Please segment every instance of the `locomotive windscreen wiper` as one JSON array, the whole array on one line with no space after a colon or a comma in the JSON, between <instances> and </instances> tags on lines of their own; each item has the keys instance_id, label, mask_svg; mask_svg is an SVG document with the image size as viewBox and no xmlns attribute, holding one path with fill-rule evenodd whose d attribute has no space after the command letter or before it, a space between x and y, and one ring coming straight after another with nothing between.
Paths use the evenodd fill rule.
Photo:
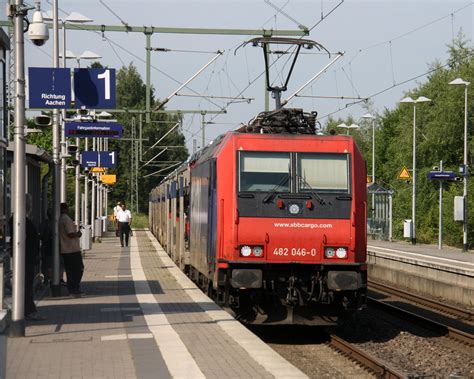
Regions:
<instances>
[{"instance_id":1,"label":"locomotive windscreen wiper","mask_svg":"<svg viewBox=\"0 0 474 379\"><path fill-rule=\"evenodd\" d=\"M297 174L296 173L296 177L299 178L308 189L311 194L316 198L320 205L326 205L326 203L314 190L309 184L304 177Z\"/></svg>"},{"instance_id":2,"label":"locomotive windscreen wiper","mask_svg":"<svg viewBox=\"0 0 474 379\"><path fill-rule=\"evenodd\" d=\"M282 177L282 178L279 183L277 183L265 197L262 201L264 203L266 203L272 200L274 197L278 189L283 185L287 183L290 178L290 175L289 172L286 176Z\"/></svg>"}]
</instances>

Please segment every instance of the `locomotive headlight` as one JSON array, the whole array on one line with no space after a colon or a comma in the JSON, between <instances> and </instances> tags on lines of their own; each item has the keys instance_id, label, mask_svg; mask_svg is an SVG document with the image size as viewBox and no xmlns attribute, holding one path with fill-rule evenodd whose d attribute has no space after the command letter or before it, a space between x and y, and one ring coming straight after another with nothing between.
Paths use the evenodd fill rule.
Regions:
<instances>
[{"instance_id":1,"label":"locomotive headlight","mask_svg":"<svg viewBox=\"0 0 474 379\"><path fill-rule=\"evenodd\" d=\"M300 212L300 208L298 204L291 204L288 209L289 209L289 212L294 215L299 213Z\"/></svg>"},{"instance_id":2,"label":"locomotive headlight","mask_svg":"<svg viewBox=\"0 0 474 379\"><path fill-rule=\"evenodd\" d=\"M255 246L253 250L253 253L255 257L261 257L263 254L263 248L260 246Z\"/></svg>"},{"instance_id":3,"label":"locomotive headlight","mask_svg":"<svg viewBox=\"0 0 474 379\"><path fill-rule=\"evenodd\" d=\"M336 255L337 257L343 259L341 258L346 258L347 256L347 249L343 247L338 247L336 251Z\"/></svg>"},{"instance_id":4,"label":"locomotive headlight","mask_svg":"<svg viewBox=\"0 0 474 379\"><path fill-rule=\"evenodd\" d=\"M328 258L333 258L335 255L335 249L332 247L326 247L325 250L325 257Z\"/></svg>"},{"instance_id":5,"label":"locomotive headlight","mask_svg":"<svg viewBox=\"0 0 474 379\"><path fill-rule=\"evenodd\" d=\"M241 247L240 254L245 257L246 257L250 256L252 251L250 247L246 245Z\"/></svg>"}]
</instances>

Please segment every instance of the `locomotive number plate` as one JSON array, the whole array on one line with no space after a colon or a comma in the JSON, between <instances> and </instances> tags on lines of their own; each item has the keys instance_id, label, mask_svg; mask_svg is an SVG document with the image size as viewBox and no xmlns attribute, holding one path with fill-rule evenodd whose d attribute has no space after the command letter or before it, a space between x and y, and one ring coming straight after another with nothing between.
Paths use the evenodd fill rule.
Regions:
<instances>
[{"instance_id":1,"label":"locomotive number plate","mask_svg":"<svg viewBox=\"0 0 474 379\"><path fill-rule=\"evenodd\" d=\"M273 250L272 254L275 256L291 256L312 257L316 257L317 253L316 249L314 248L310 249L302 248L294 248L278 247Z\"/></svg>"}]
</instances>

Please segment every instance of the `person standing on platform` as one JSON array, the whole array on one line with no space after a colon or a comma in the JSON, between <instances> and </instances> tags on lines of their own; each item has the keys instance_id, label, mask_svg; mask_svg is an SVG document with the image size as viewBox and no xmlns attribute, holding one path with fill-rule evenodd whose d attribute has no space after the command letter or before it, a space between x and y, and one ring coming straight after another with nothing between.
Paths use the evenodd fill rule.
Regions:
<instances>
[{"instance_id":1,"label":"person standing on platform","mask_svg":"<svg viewBox=\"0 0 474 379\"><path fill-rule=\"evenodd\" d=\"M118 238L119 234L119 222L117 217L119 211L122 211L122 205L120 201L119 201L115 207L113 208L114 224L115 230L115 234Z\"/></svg>"},{"instance_id":2,"label":"person standing on platform","mask_svg":"<svg viewBox=\"0 0 474 379\"><path fill-rule=\"evenodd\" d=\"M126 208L126 204L122 202L122 210L118 213L117 218L119 223L120 235L120 241L122 248L124 245L124 236L125 238L125 246L128 246L130 233L131 231L132 216L130 211Z\"/></svg>"},{"instance_id":3,"label":"person standing on platform","mask_svg":"<svg viewBox=\"0 0 474 379\"><path fill-rule=\"evenodd\" d=\"M59 220L58 231L59 229L60 252L63 258L67 279L67 286L70 294L76 296L80 296L82 293L80 289L80 283L83 275L84 267L79 240L82 234L81 232L77 230L76 226L68 214L68 207L67 203L61 203L60 208L61 214Z\"/></svg>"}]
</instances>

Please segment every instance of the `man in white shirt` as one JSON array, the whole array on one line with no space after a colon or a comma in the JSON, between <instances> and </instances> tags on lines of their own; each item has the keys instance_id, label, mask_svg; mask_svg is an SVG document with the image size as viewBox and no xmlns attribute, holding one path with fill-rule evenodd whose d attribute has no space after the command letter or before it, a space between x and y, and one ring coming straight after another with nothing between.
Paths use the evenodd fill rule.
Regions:
<instances>
[{"instance_id":1,"label":"man in white shirt","mask_svg":"<svg viewBox=\"0 0 474 379\"><path fill-rule=\"evenodd\" d=\"M120 200L114 208L113 207L114 224L115 228L115 232L116 236L119 236L119 223L117 218L119 210L120 211L122 211L121 203Z\"/></svg>"},{"instance_id":2,"label":"man in white shirt","mask_svg":"<svg viewBox=\"0 0 474 379\"><path fill-rule=\"evenodd\" d=\"M129 237L131 229L132 216L130 211L126 208L126 204L122 202L122 210L117 213L117 219L119 224L120 236L120 241L122 248L124 245L124 235L125 237L125 246L128 246L129 241Z\"/></svg>"}]
</instances>

